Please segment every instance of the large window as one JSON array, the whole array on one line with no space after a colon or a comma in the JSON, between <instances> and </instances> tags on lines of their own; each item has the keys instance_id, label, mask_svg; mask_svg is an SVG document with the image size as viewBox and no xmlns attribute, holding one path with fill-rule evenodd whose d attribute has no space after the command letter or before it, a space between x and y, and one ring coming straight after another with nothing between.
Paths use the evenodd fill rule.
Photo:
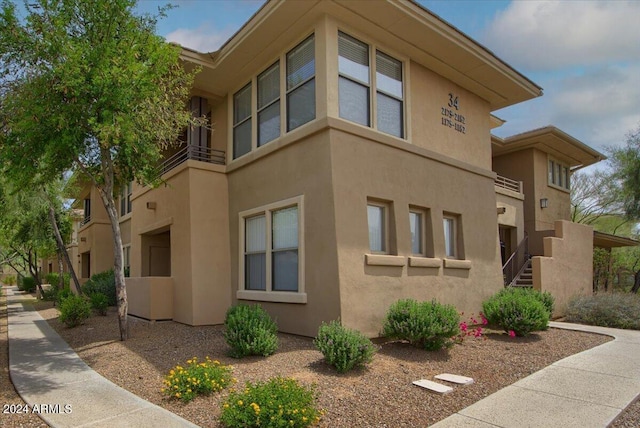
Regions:
<instances>
[{"instance_id":1,"label":"large window","mask_svg":"<svg viewBox=\"0 0 640 428\"><path fill-rule=\"evenodd\" d=\"M445 257L452 259L464 259L464 252L462 247L460 215L444 213L443 218L443 223L445 247Z\"/></svg>"},{"instance_id":2,"label":"large window","mask_svg":"<svg viewBox=\"0 0 640 428\"><path fill-rule=\"evenodd\" d=\"M299 293L303 292L300 261L301 243L301 224L302 198L296 198L261 208L240 213L242 243L241 280L239 298L247 298L261 300L278 301L277 295L292 293ZM302 302L298 299L293 299L294 302ZM245 292L259 292L259 294Z\"/></svg>"},{"instance_id":3,"label":"large window","mask_svg":"<svg viewBox=\"0 0 640 428\"><path fill-rule=\"evenodd\" d=\"M286 126L286 133L316 118L315 79L315 49L314 36L311 35L264 71L254 78L245 86L233 95L233 159L238 158L280 137L283 132L281 127ZM280 101L286 98L286 104ZM286 123L280 118L286 117ZM285 73L280 72L284 67ZM252 92L255 87L255 96Z\"/></svg>"},{"instance_id":4,"label":"large window","mask_svg":"<svg viewBox=\"0 0 640 428\"><path fill-rule=\"evenodd\" d=\"M402 138L404 137L404 95L402 62L376 49L375 56L371 59L372 53L368 45L340 31L338 36L339 100L339 113L342 118L367 126L373 123L379 131ZM370 64L372 63L375 71L375 81L371 82L371 75ZM375 93L375 108L372 113L371 104L372 93ZM375 111L375 120L371 117Z\"/></svg>"},{"instance_id":5,"label":"large window","mask_svg":"<svg viewBox=\"0 0 640 428\"><path fill-rule=\"evenodd\" d=\"M570 170L568 166L561 163L553 159L549 159L548 164L548 184L559 187L568 190L570 189Z\"/></svg>"}]
</instances>

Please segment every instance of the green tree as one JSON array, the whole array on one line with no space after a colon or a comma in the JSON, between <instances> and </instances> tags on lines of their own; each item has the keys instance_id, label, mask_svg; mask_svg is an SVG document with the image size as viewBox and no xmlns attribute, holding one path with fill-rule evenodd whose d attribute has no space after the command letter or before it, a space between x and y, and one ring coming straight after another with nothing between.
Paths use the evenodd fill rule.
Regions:
<instances>
[{"instance_id":1,"label":"green tree","mask_svg":"<svg viewBox=\"0 0 640 428\"><path fill-rule=\"evenodd\" d=\"M144 184L158 183L156 166L163 149L177 141L181 129L194 122L186 106L195 71L185 71L179 60L180 48L167 43L154 33L157 19L165 14L162 8L157 16L133 14L135 0L33 0L24 3L25 16L20 18L13 3L3 0L0 21L0 156L4 160L4 172L19 183L45 182L71 169L80 171L92 180L100 195L110 220L113 238L120 335L121 340L128 338L127 317L128 308L124 277L122 242L115 199L118 187L135 179Z\"/></svg>"},{"instance_id":2,"label":"green tree","mask_svg":"<svg viewBox=\"0 0 640 428\"><path fill-rule=\"evenodd\" d=\"M640 125L638 128L627 135L626 144L622 147L612 147L608 149L609 160L613 173L612 177L615 181L620 192L626 216L630 219L640 219Z\"/></svg>"}]
</instances>

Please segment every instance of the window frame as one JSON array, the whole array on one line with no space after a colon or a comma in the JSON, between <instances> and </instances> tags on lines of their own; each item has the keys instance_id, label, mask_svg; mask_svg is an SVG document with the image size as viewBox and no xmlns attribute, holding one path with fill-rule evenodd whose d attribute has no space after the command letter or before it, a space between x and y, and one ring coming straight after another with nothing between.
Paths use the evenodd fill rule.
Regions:
<instances>
[{"instance_id":1,"label":"window frame","mask_svg":"<svg viewBox=\"0 0 640 428\"><path fill-rule=\"evenodd\" d=\"M410 207L409 210L409 231L411 238L411 256L426 257L426 211L418 208ZM411 231L412 223L411 218L412 214L418 216L419 222L418 240L419 250L418 252L414 252L414 242L413 237L414 235Z\"/></svg>"},{"instance_id":2,"label":"window frame","mask_svg":"<svg viewBox=\"0 0 640 428\"><path fill-rule=\"evenodd\" d=\"M342 119L358 125L367 127L390 136L407 140L408 128L406 108L407 108L407 95L408 77L407 68L408 60L398 55L391 53L389 49L382 48L375 43L366 41L362 38L354 36L350 32L339 29L337 39L339 44L340 36L342 34L368 47L368 66L369 70L368 95L368 108L369 114L367 126L351 120L340 115L340 95L338 92L338 116ZM401 68L401 97L384 90L379 87L378 82L378 54L393 61L398 62ZM400 113L400 136L395 135L386 131L380 129L379 122L379 104L378 100L381 95L400 102L401 106ZM340 72L338 66L337 83L339 88L341 78L347 79L365 87L365 83L358 79L353 78ZM338 45L336 52L338 52L338 62L340 57Z\"/></svg>"},{"instance_id":3,"label":"window frame","mask_svg":"<svg viewBox=\"0 0 640 428\"><path fill-rule=\"evenodd\" d=\"M132 205L131 200L133 184L131 181L127 184L122 186L120 193L120 219L126 216L132 212Z\"/></svg>"},{"instance_id":4,"label":"window frame","mask_svg":"<svg viewBox=\"0 0 640 428\"><path fill-rule=\"evenodd\" d=\"M390 223L389 219L390 209L390 204L385 202L369 199L367 202L367 224L369 247L369 254L381 254L386 255L390 254L389 230ZM372 249L372 244L371 235L372 237L371 226L369 216L369 209L370 207L379 209L382 215L381 224L381 232L380 240L382 248L379 250Z\"/></svg>"},{"instance_id":5,"label":"window frame","mask_svg":"<svg viewBox=\"0 0 640 428\"><path fill-rule=\"evenodd\" d=\"M238 286L236 297L242 300L249 300L288 303L307 303L307 295L305 291L305 268L304 221L304 196L298 196L248 210L243 211L238 214L239 228L238 240L239 244L238 263L239 268ZM298 291L280 291L274 289L273 278L273 253L284 250L273 250L273 213L296 206L298 227L297 233L298 245L297 250L298 287ZM261 215L265 215L265 243L265 290L254 290L245 288L246 284L245 258L246 236L245 223L247 219L256 217Z\"/></svg>"},{"instance_id":6,"label":"window frame","mask_svg":"<svg viewBox=\"0 0 640 428\"><path fill-rule=\"evenodd\" d=\"M231 162L241 158L270 143L316 120L318 111L318 102L316 82L317 72L317 47L315 32L311 32L279 55L277 59L269 61L269 65L251 77L248 82L229 94L230 101L228 108L229 116L228 121L231 131L228 137L228 149L231 153ZM287 67L290 54L310 40L312 38L313 48L313 74L289 89L287 84L288 80ZM313 80L313 118L294 127L290 127L289 105L291 97L301 88ZM262 106L258 106L259 90L259 78L277 65L278 71L279 97ZM279 104L279 134L270 140L260 143L260 114L277 103ZM251 138L249 150L240 154L236 154L236 146L235 129L246 122L246 120L251 120L250 130ZM236 103L236 96L250 86L250 116L236 123L235 113Z\"/></svg>"},{"instance_id":7,"label":"window frame","mask_svg":"<svg viewBox=\"0 0 640 428\"><path fill-rule=\"evenodd\" d=\"M570 180L571 170L570 166L549 156L547 164L547 172L548 184L549 186L566 192L570 191L570 187L571 179Z\"/></svg>"},{"instance_id":8,"label":"window frame","mask_svg":"<svg viewBox=\"0 0 640 428\"><path fill-rule=\"evenodd\" d=\"M458 232L459 224L459 216L453 214L445 213L443 216L443 226L444 248L444 258L449 259L460 259L460 252L458 240L459 230ZM453 235L450 238L450 245L453 251L453 254L448 254L447 249L448 246L446 228L447 230L446 222L451 220L452 224L451 230Z\"/></svg>"}]
</instances>

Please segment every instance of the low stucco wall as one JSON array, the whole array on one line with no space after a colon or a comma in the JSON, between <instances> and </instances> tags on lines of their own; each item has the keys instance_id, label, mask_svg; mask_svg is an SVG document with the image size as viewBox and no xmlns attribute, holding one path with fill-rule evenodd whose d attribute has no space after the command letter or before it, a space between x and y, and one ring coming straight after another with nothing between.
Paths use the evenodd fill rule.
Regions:
<instances>
[{"instance_id":1,"label":"low stucco wall","mask_svg":"<svg viewBox=\"0 0 640 428\"><path fill-rule=\"evenodd\" d=\"M587 295L592 293L593 270L593 227L562 220L555 222L555 237L544 237L544 256L533 257L532 261L534 288L541 291L549 291L555 298L555 308L553 316L557 317L565 315L567 303L574 297L580 295Z\"/></svg>"},{"instance_id":2,"label":"low stucco wall","mask_svg":"<svg viewBox=\"0 0 640 428\"><path fill-rule=\"evenodd\" d=\"M126 278L126 286L129 309L129 314L149 320L162 320L173 319L173 279L170 277L140 277L136 278Z\"/></svg>"}]
</instances>

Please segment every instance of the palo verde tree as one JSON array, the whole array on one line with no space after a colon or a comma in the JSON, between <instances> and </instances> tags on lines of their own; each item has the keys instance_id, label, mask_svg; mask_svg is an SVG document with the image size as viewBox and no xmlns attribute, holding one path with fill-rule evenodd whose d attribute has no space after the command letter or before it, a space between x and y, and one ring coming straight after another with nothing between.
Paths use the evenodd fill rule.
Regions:
<instances>
[{"instance_id":1,"label":"palo verde tree","mask_svg":"<svg viewBox=\"0 0 640 428\"><path fill-rule=\"evenodd\" d=\"M123 251L115 195L121 185L134 180L146 184L158 182L156 166L163 149L177 141L180 131L193 121L186 105L195 72L185 70L179 61L180 48L167 43L154 33L157 19L165 15L161 8L157 16L134 14L135 0L27 0L24 4L24 16L18 16L18 8L8 0L3 0L0 15L0 153L6 174L14 181L30 186L35 181L45 182L69 170L79 171L89 177L98 190L110 220L113 238L115 275L121 341L127 339L127 300L123 267Z\"/></svg>"}]
</instances>

